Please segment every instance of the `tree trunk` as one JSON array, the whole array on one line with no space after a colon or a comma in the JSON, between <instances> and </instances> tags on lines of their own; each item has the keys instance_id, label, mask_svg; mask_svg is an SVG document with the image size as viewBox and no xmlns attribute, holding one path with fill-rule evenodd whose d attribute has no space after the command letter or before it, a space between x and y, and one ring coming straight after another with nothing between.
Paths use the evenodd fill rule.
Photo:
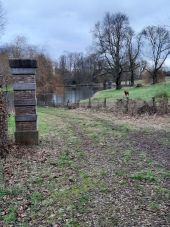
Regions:
<instances>
[{"instance_id":1,"label":"tree trunk","mask_svg":"<svg viewBox=\"0 0 170 227\"><path fill-rule=\"evenodd\" d=\"M157 73L156 69L153 73L152 77L153 79L153 84L159 83L158 82Z\"/></svg>"},{"instance_id":2,"label":"tree trunk","mask_svg":"<svg viewBox=\"0 0 170 227\"><path fill-rule=\"evenodd\" d=\"M103 89L106 90L106 82L108 81L104 81L103 84Z\"/></svg>"},{"instance_id":3,"label":"tree trunk","mask_svg":"<svg viewBox=\"0 0 170 227\"><path fill-rule=\"evenodd\" d=\"M116 90L122 89L121 88L121 74L119 73L116 79Z\"/></svg>"},{"instance_id":4,"label":"tree trunk","mask_svg":"<svg viewBox=\"0 0 170 227\"><path fill-rule=\"evenodd\" d=\"M132 69L131 73L130 82L130 86L134 86L134 71Z\"/></svg>"}]
</instances>

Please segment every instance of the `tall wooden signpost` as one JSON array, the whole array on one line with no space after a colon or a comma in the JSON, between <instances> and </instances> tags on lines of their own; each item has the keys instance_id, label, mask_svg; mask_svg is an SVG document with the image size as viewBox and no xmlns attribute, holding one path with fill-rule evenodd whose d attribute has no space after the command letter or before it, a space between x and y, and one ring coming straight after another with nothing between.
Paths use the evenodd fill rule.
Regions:
<instances>
[{"instance_id":1,"label":"tall wooden signpost","mask_svg":"<svg viewBox=\"0 0 170 227\"><path fill-rule=\"evenodd\" d=\"M36 81L35 79L37 64L36 60L18 59L14 59L9 61L13 78L14 101L15 113L15 124L16 122L15 140L16 144L21 144L34 145L38 144L38 134L37 125L36 102Z\"/></svg>"}]
</instances>

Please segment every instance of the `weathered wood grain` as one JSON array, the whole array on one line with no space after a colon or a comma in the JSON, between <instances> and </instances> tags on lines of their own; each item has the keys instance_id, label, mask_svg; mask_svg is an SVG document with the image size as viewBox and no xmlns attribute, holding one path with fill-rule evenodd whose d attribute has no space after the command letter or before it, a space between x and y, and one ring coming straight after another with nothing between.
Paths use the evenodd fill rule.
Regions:
<instances>
[{"instance_id":1,"label":"weathered wood grain","mask_svg":"<svg viewBox=\"0 0 170 227\"><path fill-rule=\"evenodd\" d=\"M33 122L37 120L37 115L35 114L24 114L26 115L15 116L16 123L17 122Z\"/></svg>"},{"instance_id":2,"label":"weathered wood grain","mask_svg":"<svg viewBox=\"0 0 170 227\"><path fill-rule=\"evenodd\" d=\"M37 68L37 61L34 59L10 59L9 62L10 67L13 68Z\"/></svg>"},{"instance_id":3,"label":"weathered wood grain","mask_svg":"<svg viewBox=\"0 0 170 227\"><path fill-rule=\"evenodd\" d=\"M14 100L14 106L36 106L36 100L35 99L33 100L27 99L29 100Z\"/></svg>"},{"instance_id":4,"label":"weathered wood grain","mask_svg":"<svg viewBox=\"0 0 170 227\"><path fill-rule=\"evenodd\" d=\"M36 90L36 83L15 83L13 86L13 90L16 91L31 90Z\"/></svg>"},{"instance_id":5,"label":"weathered wood grain","mask_svg":"<svg viewBox=\"0 0 170 227\"><path fill-rule=\"evenodd\" d=\"M15 75L13 78L13 83L25 83L23 82L28 83L35 83L35 75L29 75L25 76L21 75Z\"/></svg>"},{"instance_id":6,"label":"weathered wood grain","mask_svg":"<svg viewBox=\"0 0 170 227\"><path fill-rule=\"evenodd\" d=\"M13 76L18 75L26 76L29 75L35 75L36 73L36 69L34 68L13 68L12 67L11 72Z\"/></svg>"}]
</instances>

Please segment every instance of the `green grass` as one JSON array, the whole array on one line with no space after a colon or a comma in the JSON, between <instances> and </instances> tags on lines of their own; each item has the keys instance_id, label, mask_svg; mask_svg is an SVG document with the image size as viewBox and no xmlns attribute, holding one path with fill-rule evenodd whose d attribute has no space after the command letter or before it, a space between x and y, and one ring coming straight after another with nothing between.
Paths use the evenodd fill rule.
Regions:
<instances>
[{"instance_id":1,"label":"green grass","mask_svg":"<svg viewBox=\"0 0 170 227\"><path fill-rule=\"evenodd\" d=\"M8 211L8 215L7 213L4 218L4 222L7 224L14 223L16 221L17 217L16 208L12 207L10 207Z\"/></svg>"},{"instance_id":2,"label":"green grass","mask_svg":"<svg viewBox=\"0 0 170 227\"><path fill-rule=\"evenodd\" d=\"M160 182L162 180L168 178L166 179L170 178L170 171L169 171L165 169L157 169L157 172L154 171L150 169L145 169L147 170L143 170L139 172L137 172L131 175L130 178L135 180L144 181L156 182Z\"/></svg>"},{"instance_id":3,"label":"green grass","mask_svg":"<svg viewBox=\"0 0 170 227\"><path fill-rule=\"evenodd\" d=\"M160 208L160 204L154 201L149 203L149 208L150 208L154 210L158 209L157 210Z\"/></svg>"},{"instance_id":4,"label":"green grass","mask_svg":"<svg viewBox=\"0 0 170 227\"><path fill-rule=\"evenodd\" d=\"M47 116L43 113L43 109L45 112L45 108L38 108L38 128L41 134L41 135L45 135L49 133L49 126ZM14 115L10 115L8 118L8 133L10 137L14 134L15 128L15 119ZM49 109L54 112L55 109L53 107L53 111L52 108Z\"/></svg>"},{"instance_id":5,"label":"green grass","mask_svg":"<svg viewBox=\"0 0 170 227\"><path fill-rule=\"evenodd\" d=\"M2 87L3 91L7 92L6 91L10 92L13 91L13 86L11 84L7 86L7 89L4 85L3 89Z\"/></svg>"},{"instance_id":6,"label":"green grass","mask_svg":"<svg viewBox=\"0 0 170 227\"><path fill-rule=\"evenodd\" d=\"M0 198L1 198L5 196L16 196L20 194L21 194L22 191L18 188L12 187L10 188L0 187Z\"/></svg>"},{"instance_id":7,"label":"green grass","mask_svg":"<svg viewBox=\"0 0 170 227\"><path fill-rule=\"evenodd\" d=\"M39 192L33 192L33 194L31 196L31 202L33 206L35 206L39 205L39 204L43 199L43 195Z\"/></svg>"},{"instance_id":8,"label":"green grass","mask_svg":"<svg viewBox=\"0 0 170 227\"><path fill-rule=\"evenodd\" d=\"M166 92L169 98L170 96L170 80L167 80L166 85L165 83L161 83L154 85L146 85L142 87L138 88L134 87L135 88L129 87L124 88L129 91L129 97L132 99L138 99L147 101L151 99L151 98L155 96L159 96L159 94ZM124 90L123 88L120 90L110 89L97 92L92 98L92 101L103 101L104 97L105 98L109 101L114 101L118 99L120 99L124 97ZM82 103L84 103L88 102L88 100L83 100Z\"/></svg>"},{"instance_id":9,"label":"green grass","mask_svg":"<svg viewBox=\"0 0 170 227\"><path fill-rule=\"evenodd\" d=\"M154 182L158 181L158 177L150 170L145 170L147 171L141 171L136 173L132 175L131 176L130 178L134 180L145 181Z\"/></svg>"},{"instance_id":10,"label":"green grass","mask_svg":"<svg viewBox=\"0 0 170 227\"><path fill-rule=\"evenodd\" d=\"M14 133L15 129L15 119L13 115L10 115L8 118L8 133L11 137Z\"/></svg>"}]
</instances>

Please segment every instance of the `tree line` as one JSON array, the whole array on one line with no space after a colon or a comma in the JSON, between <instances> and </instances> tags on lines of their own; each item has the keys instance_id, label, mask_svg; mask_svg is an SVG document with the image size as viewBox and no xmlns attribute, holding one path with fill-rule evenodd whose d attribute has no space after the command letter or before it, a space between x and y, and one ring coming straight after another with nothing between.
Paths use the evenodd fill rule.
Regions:
<instances>
[{"instance_id":1,"label":"tree line","mask_svg":"<svg viewBox=\"0 0 170 227\"><path fill-rule=\"evenodd\" d=\"M129 81L130 86L134 86L135 79L140 78L144 70L152 79L152 83L154 84L158 82L158 77L163 68L170 53L170 31L164 26L147 26L138 34L134 31L130 25L128 15L121 13L106 13L103 19L96 23L92 31L93 41L93 47L91 52L85 54L76 52L63 54L56 60L51 59L45 51L28 43L25 37L19 36L11 43L1 47L0 52L0 64L1 74L9 75L8 58L35 58L38 62L37 78L38 92L43 93L54 92L58 89L61 93L63 85L72 85L102 82L104 87L107 81L111 81L115 83L116 89L121 89L122 85L122 81Z\"/></svg>"}]
</instances>

